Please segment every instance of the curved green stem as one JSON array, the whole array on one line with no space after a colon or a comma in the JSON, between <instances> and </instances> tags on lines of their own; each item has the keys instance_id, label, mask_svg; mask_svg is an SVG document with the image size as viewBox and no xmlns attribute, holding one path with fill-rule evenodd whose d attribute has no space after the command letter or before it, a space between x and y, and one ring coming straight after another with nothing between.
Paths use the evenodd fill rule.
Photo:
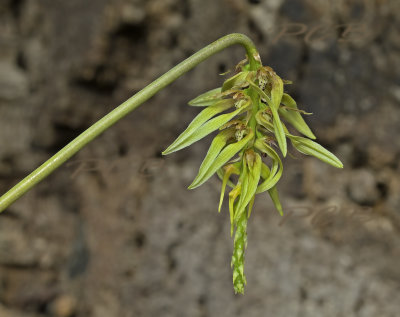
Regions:
<instances>
[{"instance_id":1,"label":"curved green stem","mask_svg":"<svg viewBox=\"0 0 400 317\"><path fill-rule=\"evenodd\" d=\"M253 43L246 35L234 33L223 37L205 47L182 62L157 79L123 103L94 124L77 137L39 167L0 197L0 213L34 186L50 174L87 144L118 121L150 98L158 92L203 61L231 45L238 44L244 47L251 66L257 63L254 57L257 52Z\"/></svg>"}]
</instances>

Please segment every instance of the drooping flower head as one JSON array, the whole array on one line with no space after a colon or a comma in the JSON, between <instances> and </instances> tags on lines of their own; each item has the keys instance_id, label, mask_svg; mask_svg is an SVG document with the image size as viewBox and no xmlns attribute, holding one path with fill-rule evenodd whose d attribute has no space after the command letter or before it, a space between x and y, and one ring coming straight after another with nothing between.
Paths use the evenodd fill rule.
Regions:
<instances>
[{"instance_id":1,"label":"drooping flower head","mask_svg":"<svg viewBox=\"0 0 400 317\"><path fill-rule=\"evenodd\" d=\"M194 119L185 130L163 153L165 155L182 149L218 130L200 167L197 175L188 189L193 189L201 185L216 173L222 181L222 187L218 211L220 211L223 203L226 187L230 187L229 198L229 209L231 225L231 235L235 232L233 253L231 265L233 269L233 285L236 293L243 293L246 282L244 271L244 255L247 244L247 221L250 216L256 194L268 192L279 214L283 213L276 186L283 173L283 164L278 152L279 150L284 158L287 153L287 139L289 139L294 148L304 154L313 156L337 168L343 168L342 164L336 156L314 141L315 136L302 117L306 112L299 110L293 98L284 92L284 85L292 82L282 80L269 66L262 66L259 56L255 56L257 67L253 70L246 60L238 63L236 74L225 81L221 87L207 92L190 101L188 105L205 108ZM302 136L291 134L285 124L289 124ZM264 158L268 158L268 165Z\"/></svg>"}]
</instances>

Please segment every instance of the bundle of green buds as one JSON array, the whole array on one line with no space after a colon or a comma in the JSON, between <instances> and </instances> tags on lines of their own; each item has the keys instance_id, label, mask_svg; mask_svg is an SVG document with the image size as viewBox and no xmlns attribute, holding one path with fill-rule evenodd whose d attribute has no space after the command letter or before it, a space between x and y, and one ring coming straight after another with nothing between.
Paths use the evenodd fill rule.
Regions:
<instances>
[{"instance_id":1,"label":"bundle of green buds","mask_svg":"<svg viewBox=\"0 0 400 317\"><path fill-rule=\"evenodd\" d=\"M246 282L244 271L244 254L247 244L247 221L250 215L256 194L268 192L277 210L282 215L282 208L276 187L283 171L283 165L277 150L285 157L287 153L287 137L291 142L294 148L304 154L313 156L335 167L342 168L342 164L336 156L311 139L316 138L302 117L306 112L299 110L294 100L284 92L284 85L291 82L283 80L268 66L262 66L259 56L255 56L256 68L245 60L238 64L235 75L224 82L221 88L214 89L203 94L189 102L190 106L205 107L186 129L163 153L164 155L177 151L186 147L215 131L219 131L213 140L197 175L189 189L193 189L201 185L215 173L222 179L222 186L218 212L223 202L226 186L232 187L229 193L229 207L232 235L235 230L233 255L231 265L233 269L233 285L236 293L243 293ZM291 134L284 123L289 124L305 137Z\"/></svg>"}]
</instances>

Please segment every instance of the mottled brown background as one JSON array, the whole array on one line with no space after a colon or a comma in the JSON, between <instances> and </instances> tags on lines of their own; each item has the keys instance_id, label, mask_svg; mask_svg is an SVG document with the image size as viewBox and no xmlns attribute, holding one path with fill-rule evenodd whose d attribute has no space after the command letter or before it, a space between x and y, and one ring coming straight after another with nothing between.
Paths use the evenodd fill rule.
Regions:
<instances>
[{"instance_id":1,"label":"mottled brown background","mask_svg":"<svg viewBox=\"0 0 400 317\"><path fill-rule=\"evenodd\" d=\"M272 66L281 76L295 82L288 89L303 109L315 113L308 120L321 143L340 157L346 167L339 171L313 158L286 158L284 173L279 188L287 216L280 218L266 194L258 198L248 226L249 240L246 263L248 285L244 296L234 296L232 288L230 262L232 245L226 204L221 214L216 213L220 182L216 178L192 192L186 189L195 175L210 142L209 138L183 151L164 158L160 154L185 127L198 110L186 106L187 101L206 90L219 86L223 79L218 74L231 68L245 56L242 47L231 48L210 59L156 96L89 145L64 166L0 215L0 317L56 316L60 317L197 316L363 316L399 316L400 306L400 71L400 2L396 0L252 0L96 0L1 0L0 5L0 192L5 191L95 121L171 67L220 36L241 31L254 39L265 64ZM303 34L278 36L286 26L290 32Z\"/></svg>"}]
</instances>

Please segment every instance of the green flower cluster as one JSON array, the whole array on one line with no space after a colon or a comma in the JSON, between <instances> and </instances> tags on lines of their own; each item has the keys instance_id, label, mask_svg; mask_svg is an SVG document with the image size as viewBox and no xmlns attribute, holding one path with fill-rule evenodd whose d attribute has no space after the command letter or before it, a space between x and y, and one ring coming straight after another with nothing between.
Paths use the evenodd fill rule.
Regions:
<instances>
[{"instance_id":1,"label":"green flower cluster","mask_svg":"<svg viewBox=\"0 0 400 317\"><path fill-rule=\"evenodd\" d=\"M219 207L219 212L223 202L226 186L230 186L229 199L229 207L231 226L231 236L235 230L234 247L231 265L233 269L233 285L236 293L243 293L246 282L244 271L244 254L247 243L247 221L252 209L256 194L268 192L279 214L283 213L276 186L283 172L283 165L277 150L285 157L287 153L287 139L289 139L294 148L304 154L313 156L335 167L342 168L342 164L336 156L311 139L316 138L302 117L305 112L298 109L296 103L288 94L284 93L284 85L291 82L283 80L268 66L262 66L260 58L255 55L256 67L251 68L247 60L240 62L236 68L236 74L224 82L221 88L214 89L203 94L189 102L190 106L205 107L186 129L163 153L164 155L177 151L186 147L215 131L219 131L213 140L197 175L189 189L200 186L216 173L222 179L222 186ZM289 124L305 137L291 134L284 123Z\"/></svg>"}]
</instances>

